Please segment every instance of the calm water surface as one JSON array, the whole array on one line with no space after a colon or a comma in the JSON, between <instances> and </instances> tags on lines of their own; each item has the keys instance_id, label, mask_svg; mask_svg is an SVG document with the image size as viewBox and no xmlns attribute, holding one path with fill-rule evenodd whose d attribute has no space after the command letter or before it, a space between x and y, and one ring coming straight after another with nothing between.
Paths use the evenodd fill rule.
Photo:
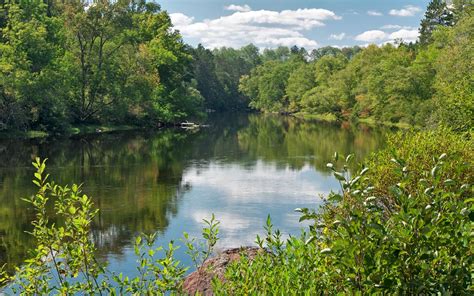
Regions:
<instances>
[{"instance_id":1,"label":"calm water surface","mask_svg":"<svg viewBox=\"0 0 474 296\"><path fill-rule=\"evenodd\" d=\"M101 257L109 260L111 269L134 275L133 237L140 232L159 232L158 244L164 244L171 240L179 241L184 230L192 236L199 236L203 218L209 218L213 212L221 223L221 239L218 247L222 248L253 244L256 234L262 233L266 217L270 214L276 226L286 234L297 234L302 225L298 223L298 216L293 210L298 207L317 207L321 202L320 196L338 188L337 183L327 170L326 165L335 151L344 154L354 152L359 160L383 146L386 130L357 127L346 127L282 117L250 114L246 115L216 115L209 119L210 126L197 131L171 129L152 132L129 132L83 136L64 139L20 140L0 140L0 264L14 265L22 261L33 242L27 232L34 214L21 198L31 195L35 189L31 181L33 173L31 162L36 156L49 159L47 163L51 178L61 183L84 183L84 192L93 198L100 211L93 227L94 238L99 248ZM190 261L180 252L178 256L185 264Z\"/></svg>"}]
</instances>

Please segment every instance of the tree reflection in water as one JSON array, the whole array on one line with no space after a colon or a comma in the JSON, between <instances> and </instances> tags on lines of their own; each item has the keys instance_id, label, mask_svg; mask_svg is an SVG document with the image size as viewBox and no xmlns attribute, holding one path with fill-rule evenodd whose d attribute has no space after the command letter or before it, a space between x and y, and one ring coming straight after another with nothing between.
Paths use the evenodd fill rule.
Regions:
<instances>
[{"instance_id":1,"label":"tree reflection in water","mask_svg":"<svg viewBox=\"0 0 474 296\"><path fill-rule=\"evenodd\" d=\"M385 130L348 126L343 126L299 120L295 118L252 114L216 115L209 119L210 126L199 131L190 132L174 129L169 129L152 132L128 132L82 136L67 138L32 140L0 140L0 264L6 263L12 266L22 261L33 242L25 231L31 230L30 223L33 214L20 198L32 194L35 189L31 181L33 170L31 162L35 157L48 158L48 169L52 179L61 184L80 182L84 183L84 192L93 198L100 211L93 226L93 235L102 256L110 254L121 255L133 236L140 232L164 232L173 218L177 214L180 202L193 185L183 182L183 174L187 168L198 166L200 170L206 170L212 162L217 160L221 163L240 166L250 170L260 162L273 164L279 169L299 170L308 165L321 172L326 173L326 164L335 151L345 154L354 152L360 160L383 145Z\"/></svg>"}]
</instances>

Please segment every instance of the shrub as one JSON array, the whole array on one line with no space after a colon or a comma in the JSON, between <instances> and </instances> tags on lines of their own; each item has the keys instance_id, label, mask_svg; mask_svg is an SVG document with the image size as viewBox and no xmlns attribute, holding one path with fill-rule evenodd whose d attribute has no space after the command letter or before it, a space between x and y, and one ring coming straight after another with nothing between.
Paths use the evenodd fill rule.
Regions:
<instances>
[{"instance_id":1,"label":"shrub","mask_svg":"<svg viewBox=\"0 0 474 296\"><path fill-rule=\"evenodd\" d=\"M367 165L369 169L368 174L375 191L387 208L398 207L397 203L390 190L390 186L399 183L404 177L408 192L413 192L418 185L418 181L431 169L436 162L436 157L443 155L449 156L449 161L444 163L442 173L440 177L443 181L449 178L457 180L460 184L471 183L474 177L471 160L474 159L474 135L472 132L459 135L446 128L438 128L440 129L418 132L413 131L404 133L400 132L390 137L386 148L372 156L369 160ZM409 170L410 174L400 174L400 169L406 172Z\"/></svg>"},{"instance_id":2,"label":"shrub","mask_svg":"<svg viewBox=\"0 0 474 296\"><path fill-rule=\"evenodd\" d=\"M473 234L474 206L472 179L472 168L468 162L473 148L470 137L455 135L446 130L432 132L412 133L405 135L400 134L392 139L387 149L376 154L369 163L369 167L362 167L360 171L352 176L348 170L348 165L353 156L346 157L342 170L337 172L335 164L327 164L341 184L341 191L330 195L324 207L317 212L306 209L298 209L302 214L301 220L314 221L306 233L283 242L278 232L271 231L271 222L267 221L268 234L265 243L272 252L261 254L252 261L244 257L227 269L225 282L214 281L215 294L229 295L252 294L285 294L292 290L306 295L319 294L445 294L468 295L474 292L472 277L474 266L473 246L471 240Z\"/></svg>"}]
</instances>

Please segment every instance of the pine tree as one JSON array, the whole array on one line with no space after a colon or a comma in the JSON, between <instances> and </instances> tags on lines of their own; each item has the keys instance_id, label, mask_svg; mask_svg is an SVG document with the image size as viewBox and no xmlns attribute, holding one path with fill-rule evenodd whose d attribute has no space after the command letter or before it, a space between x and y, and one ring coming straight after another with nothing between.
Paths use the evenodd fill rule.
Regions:
<instances>
[{"instance_id":1,"label":"pine tree","mask_svg":"<svg viewBox=\"0 0 474 296\"><path fill-rule=\"evenodd\" d=\"M448 7L445 1L441 0L432 0L428 6L424 19L421 22L420 29L419 31L420 35L419 39L421 44L424 45L429 44L432 40L432 34L434 30L437 26L452 26L454 23L453 13Z\"/></svg>"}]
</instances>

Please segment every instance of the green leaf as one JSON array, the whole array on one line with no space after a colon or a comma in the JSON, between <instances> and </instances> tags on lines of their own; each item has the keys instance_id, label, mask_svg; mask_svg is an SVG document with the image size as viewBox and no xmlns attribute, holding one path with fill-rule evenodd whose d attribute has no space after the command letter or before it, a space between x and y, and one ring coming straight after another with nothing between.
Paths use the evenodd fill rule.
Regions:
<instances>
[{"instance_id":1,"label":"green leaf","mask_svg":"<svg viewBox=\"0 0 474 296\"><path fill-rule=\"evenodd\" d=\"M331 252L332 251L331 248L326 248L322 249L320 253L323 254L327 254Z\"/></svg>"},{"instance_id":2,"label":"green leaf","mask_svg":"<svg viewBox=\"0 0 474 296\"><path fill-rule=\"evenodd\" d=\"M75 207L71 206L70 206L68 210L70 214L74 215L76 212L77 211Z\"/></svg>"},{"instance_id":3,"label":"green leaf","mask_svg":"<svg viewBox=\"0 0 474 296\"><path fill-rule=\"evenodd\" d=\"M343 174L339 172L334 172L333 174L337 180L341 181L345 181L346 180Z\"/></svg>"},{"instance_id":4,"label":"green leaf","mask_svg":"<svg viewBox=\"0 0 474 296\"><path fill-rule=\"evenodd\" d=\"M346 158L346 163L348 163L354 158L354 154L349 154Z\"/></svg>"},{"instance_id":5,"label":"green leaf","mask_svg":"<svg viewBox=\"0 0 474 296\"><path fill-rule=\"evenodd\" d=\"M400 161L394 158L393 157L390 161L396 164L401 167L403 166Z\"/></svg>"},{"instance_id":6,"label":"green leaf","mask_svg":"<svg viewBox=\"0 0 474 296\"><path fill-rule=\"evenodd\" d=\"M433 167L431 171L431 176L435 178L438 176L438 171L439 173L440 167L437 165Z\"/></svg>"},{"instance_id":7,"label":"green leaf","mask_svg":"<svg viewBox=\"0 0 474 296\"><path fill-rule=\"evenodd\" d=\"M137 236L135 240L135 244L138 245L140 245L142 241L142 237L141 236Z\"/></svg>"},{"instance_id":8,"label":"green leaf","mask_svg":"<svg viewBox=\"0 0 474 296\"><path fill-rule=\"evenodd\" d=\"M365 202L369 203L375 201L377 198L375 196L371 196L367 198L366 198Z\"/></svg>"},{"instance_id":9,"label":"green leaf","mask_svg":"<svg viewBox=\"0 0 474 296\"><path fill-rule=\"evenodd\" d=\"M305 242L305 245L307 245L311 243L316 240L316 237L314 236L309 237Z\"/></svg>"},{"instance_id":10,"label":"green leaf","mask_svg":"<svg viewBox=\"0 0 474 296\"><path fill-rule=\"evenodd\" d=\"M329 201L338 202L342 201L343 199L342 195L334 193L331 193L328 198Z\"/></svg>"},{"instance_id":11,"label":"green leaf","mask_svg":"<svg viewBox=\"0 0 474 296\"><path fill-rule=\"evenodd\" d=\"M444 184L448 186L451 186L456 184L456 183L455 181L451 179L448 179L444 181Z\"/></svg>"},{"instance_id":12,"label":"green leaf","mask_svg":"<svg viewBox=\"0 0 474 296\"><path fill-rule=\"evenodd\" d=\"M424 194L429 195L434 191L434 187L428 187L430 188L426 188L424 191Z\"/></svg>"}]
</instances>

